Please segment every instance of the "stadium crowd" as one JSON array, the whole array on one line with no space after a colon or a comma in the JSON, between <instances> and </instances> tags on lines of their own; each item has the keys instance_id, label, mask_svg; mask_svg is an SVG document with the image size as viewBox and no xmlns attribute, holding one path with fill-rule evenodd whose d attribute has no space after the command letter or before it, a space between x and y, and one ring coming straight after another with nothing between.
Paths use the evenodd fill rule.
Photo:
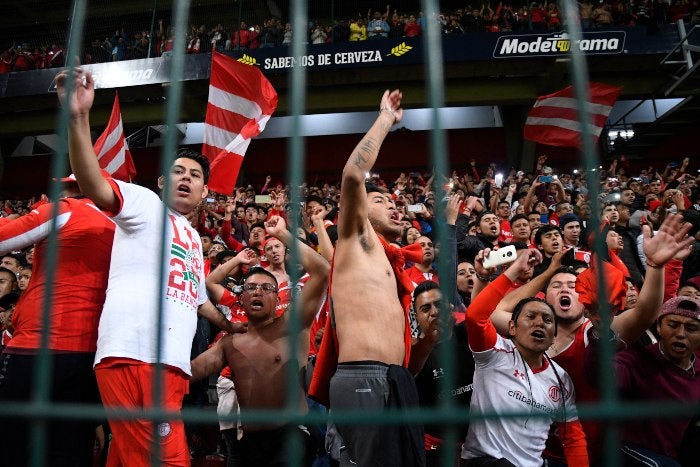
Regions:
<instances>
[{"instance_id":1,"label":"stadium crowd","mask_svg":"<svg viewBox=\"0 0 700 467\"><path fill-rule=\"evenodd\" d=\"M436 465L445 449L462 465L598 465L601 461L603 424L593 420L578 420L575 403L598 401L599 341L607 336L599 324L600 312L611 313L610 335L615 343L614 371L622 400L648 403L682 401L695 408L700 400L699 360L700 330L700 178L689 157L662 169L636 169L623 158L596 172L597 183L591 187L582 171L565 172L543 155L533 167L480 166L474 159L448 177L417 171L388 178L372 172L383 138L402 117L400 92L384 93L378 119L350 156L340 179L300 186L303 203L297 230L289 231L291 187L268 176L262 186L241 186L226 195L207 192L208 162L196 152L183 148L157 185L170 191L163 202L150 190L106 177L98 168L90 139L91 80L63 72L57 80L62 101L66 85L75 86L69 135L71 167L76 175L58 181L65 188L58 203L59 257L52 284L46 282L47 237L54 203L46 198L4 201L0 219L0 318L3 350L0 368L0 401L29 400L33 383L32 366L41 345L43 297L50 284L54 290L48 346L54 358L52 401L101 402L108 407L151 407L153 362L165 362L165 407L176 411L184 404L206 405L207 377L216 378L219 413L230 416L219 423L228 465L285 465L289 455L280 447L291 430L303 438L304 465ZM445 445L443 426L358 427L348 424L300 427L276 423L242 424L230 418L239 410L285 408L288 364L299 364L299 406L306 410L400 409L438 406L444 369L438 355L448 345L456 363L455 387L447 390L461 411L537 412L537 417L486 419L459 426L460 443ZM684 418L633 420L622 424L621 448L627 465L694 465L698 455L698 416L691 409ZM148 421L113 419L97 428L98 447L125 466L149 462L154 429ZM50 421L50 465L79 465L93 454L94 426L90 422L58 419ZM157 425L164 463L186 466L203 451L200 432L174 420ZM28 421L3 421L0 436L1 465L25 465L30 445ZM301 330L296 358L288 354L290 302L296 292ZM167 205L166 287L158 285L163 204ZM451 324L441 329L438 309L444 300L451 308ZM159 306L163 307L161 354L155 346ZM440 245L435 233L440 222L447 226L447 245ZM439 284L455 286L454 296L443 297ZM599 297L598 266L607 281ZM291 263L290 248L297 248L299 264Z\"/></svg>"},{"instance_id":2,"label":"stadium crowd","mask_svg":"<svg viewBox=\"0 0 700 467\"><path fill-rule=\"evenodd\" d=\"M478 32L535 31L541 32L561 30L564 19L556 3L546 1L542 3L525 1L510 3L506 1L467 4L462 8L440 13L436 19L444 35ZM583 29L632 26L646 26L650 34L655 32L660 24L673 23L680 19L692 25L700 23L700 6L697 0L675 0L671 2L655 0L608 0L597 3L585 0L579 3L579 15ZM385 11L373 11L346 18L311 20L305 33L306 40L311 44L420 36L425 29L427 19L421 11L408 12L387 6ZM186 33L186 50L188 54L208 53L212 51L251 50L260 48L290 45L293 31L290 23L272 15L259 24L248 24L244 21L230 27L220 24L211 27L204 24L192 25ZM176 33L160 19L152 28L148 23L119 28L107 36L94 38L84 49L82 63L87 64L171 55ZM65 61L65 47L57 37L39 44L35 38L27 37L12 44L0 54L0 73L62 67Z\"/></svg>"},{"instance_id":3,"label":"stadium crowd","mask_svg":"<svg viewBox=\"0 0 700 467\"><path fill-rule=\"evenodd\" d=\"M285 439L292 434L302 441L303 465L438 465L443 453L465 466L600 465L605 427L598 420L578 419L576 404L599 401L600 341L611 338L616 351L612 364L621 400L649 404L674 401L697 407L700 400L700 242L700 173L688 157L662 168L639 168L622 158L591 173L567 172L543 155L533 167L481 166L473 159L447 176L418 170L389 178L372 172L385 136L403 117L399 90L384 92L376 120L346 161L341 178L293 187L267 177L262 186L243 185L226 194L208 191L209 161L194 150L182 147L157 181L162 196L139 185L118 180L101 171L92 145L89 119L94 97L93 77L79 69L61 71L56 80L60 104L70 110L68 145L72 175L55 182L62 186L60 199L3 200L0 215L0 402L30 401L37 383L33 370L42 346L51 354L50 401L103 404L105 408L145 409L161 403L169 411L206 404L209 378L215 378L223 453L229 466L285 465L289 459ZM188 465L201 451L201 427L186 427L181 420L120 419L111 412L97 429L91 420L51 418L47 453L51 465L83 465L91 460L95 438L109 465L148 465L156 442L164 465ZM325 426L291 426L282 421L240 421L235 414L253 410L285 410L290 392L301 411L401 411L415 406L433 407L449 396L462 412L526 412L530 416L489 418L459 425L459 442L449 445L441 423L365 426L337 419ZM698 415L693 409L674 418L649 418L622 422L620 447L627 465L692 465L698 457ZM27 419L0 420L0 465L21 466L29 461L31 424ZM366 40L391 34L387 10L367 15ZM440 387L445 370L439 356L446 347L455 360L453 388ZM193 29L188 47L202 53L210 37L204 28ZM56 266L49 271L49 232L56 226L59 241ZM544 4L540 29L556 28L556 5ZM126 33L116 31L115 60L126 59ZM243 23L231 40L233 47L248 47L243 32L254 32ZM509 8L500 4L495 12L485 6L471 16L501 17ZM293 188L303 200L298 221L291 222ZM464 17L444 18L445 27L461 33ZM215 47L226 47L225 31L217 25ZM408 19L402 33L416 20L411 33L420 33L420 16ZM441 303L450 306L449 323L440 323ZM53 294L46 323L43 304L50 289ZM154 375L162 376L162 394L154 394ZM315 24L309 40L320 40L323 30ZM445 224L445 244L438 244L438 225ZM159 31L167 54L167 33L161 21ZM609 313L610 329L600 324L601 313ZM270 19L264 27L282 29Z\"/></svg>"}]
</instances>

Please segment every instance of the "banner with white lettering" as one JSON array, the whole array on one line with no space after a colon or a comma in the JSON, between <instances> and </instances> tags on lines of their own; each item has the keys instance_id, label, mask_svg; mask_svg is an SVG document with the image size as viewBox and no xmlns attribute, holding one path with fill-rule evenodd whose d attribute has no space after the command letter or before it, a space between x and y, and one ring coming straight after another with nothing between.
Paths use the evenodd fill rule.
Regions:
<instances>
[{"instance_id":1,"label":"banner with white lettering","mask_svg":"<svg viewBox=\"0 0 700 467\"><path fill-rule=\"evenodd\" d=\"M678 33L648 35L645 27L626 27L613 30L585 31L580 41L572 41L566 32L536 34L528 32L490 33L468 33L442 37L444 63L479 61L490 61L497 59L529 58L566 55L569 50L579 50L589 55L632 55L665 54L675 46ZM296 66L303 66L313 73L326 70L396 66L421 64L425 61L422 37L396 39L388 38L362 41L309 45L304 56L295 57L288 46L231 51L226 54L239 61L257 67L266 75L286 73ZM84 65L95 76L97 89L145 85L170 82L171 58L156 58ZM58 69L47 69L0 75L0 97L43 94L56 91L54 80ZM208 80L211 54L189 54L184 57L185 64L182 80Z\"/></svg>"}]
</instances>

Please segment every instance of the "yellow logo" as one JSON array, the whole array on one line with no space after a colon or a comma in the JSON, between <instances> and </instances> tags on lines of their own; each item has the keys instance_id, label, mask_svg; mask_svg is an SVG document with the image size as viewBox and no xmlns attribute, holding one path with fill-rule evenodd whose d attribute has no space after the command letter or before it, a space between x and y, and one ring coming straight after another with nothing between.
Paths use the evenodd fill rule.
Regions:
<instances>
[{"instance_id":1,"label":"yellow logo","mask_svg":"<svg viewBox=\"0 0 700 467\"><path fill-rule=\"evenodd\" d=\"M570 49L570 40L566 39L562 39L564 40L557 40L555 46L557 51L562 52L568 52Z\"/></svg>"},{"instance_id":2,"label":"yellow logo","mask_svg":"<svg viewBox=\"0 0 700 467\"><path fill-rule=\"evenodd\" d=\"M247 65L256 66L260 66L260 65L255 58L250 56L246 54L243 54L243 56L237 60L237 61Z\"/></svg>"},{"instance_id":3,"label":"yellow logo","mask_svg":"<svg viewBox=\"0 0 700 467\"><path fill-rule=\"evenodd\" d=\"M401 44L397 46L392 48L391 51L387 56L392 55L399 57L409 52L413 47L406 45L404 41Z\"/></svg>"}]
</instances>

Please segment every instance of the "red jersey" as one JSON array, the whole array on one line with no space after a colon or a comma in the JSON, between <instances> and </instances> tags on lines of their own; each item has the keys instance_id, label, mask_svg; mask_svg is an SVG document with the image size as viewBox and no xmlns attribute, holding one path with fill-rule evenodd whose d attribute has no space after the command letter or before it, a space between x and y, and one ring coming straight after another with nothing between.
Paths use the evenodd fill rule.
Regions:
<instances>
[{"instance_id":1,"label":"red jersey","mask_svg":"<svg viewBox=\"0 0 700 467\"><path fill-rule=\"evenodd\" d=\"M36 243L32 277L27 288L17 304L12 320L14 331L13 338L6 351L19 353L21 349L37 350L40 345L44 296L47 287L53 290L48 348L54 351L95 352L98 324L106 292L115 224L87 198L65 198L58 201L58 215L56 219L59 245L57 264L52 283L47 286L45 261L48 248L47 238L51 229L53 204L43 204L26 215L0 227L0 251L10 251L27 247Z\"/></svg>"},{"instance_id":2,"label":"red jersey","mask_svg":"<svg viewBox=\"0 0 700 467\"><path fill-rule=\"evenodd\" d=\"M415 265L407 269L406 268L406 273L414 284L419 284L425 281L431 281L435 282L439 284L439 280L437 271L431 268L428 272L422 273Z\"/></svg>"},{"instance_id":3,"label":"red jersey","mask_svg":"<svg viewBox=\"0 0 700 467\"><path fill-rule=\"evenodd\" d=\"M276 316L281 316L286 310L289 306L292 300L292 295L293 287L286 281L279 284L278 289L278 293L279 301L276 307ZM308 280L310 276L306 274L300 278L296 286L300 291Z\"/></svg>"},{"instance_id":4,"label":"red jersey","mask_svg":"<svg viewBox=\"0 0 700 467\"><path fill-rule=\"evenodd\" d=\"M576 331L572 341L567 348L553 358L569 375L574 385L577 403L584 402L595 402L599 400L599 393L597 389L589 384L585 376L584 365L585 352L588 345L587 331L593 325L587 318ZM591 420L585 420L580 422L586 436L589 455L590 460L601 459L599 450L603 443L601 426L599 422ZM550 433L546 449L546 454L557 459L564 460L564 455L560 442Z\"/></svg>"},{"instance_id":5,"label":"red jersey","mask_svg":"<svg viewBox=\"0 0 700 467\"><path fill-rule=\"evenodd\" d=\"M505 219L500 219L500 233L498 239L500 242L511 243L513 239L513 235L511 230L511 226L509 220Z\"/></svg>"}]
</instances>

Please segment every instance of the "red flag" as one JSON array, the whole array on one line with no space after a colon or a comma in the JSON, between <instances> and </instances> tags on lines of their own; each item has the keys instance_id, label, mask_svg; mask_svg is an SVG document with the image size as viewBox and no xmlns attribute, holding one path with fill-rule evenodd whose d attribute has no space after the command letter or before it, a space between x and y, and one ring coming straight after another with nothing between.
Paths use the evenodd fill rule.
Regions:
<instances>
[{"instance_id":1,"label":"red flag","mask_svg":"<svg viewBox=\"0 0 700 467\"><path fill-rule=\"evenodd\" d=\"M241 63L223 54L213 52L210 80L209 94L205 122L204 141L202 152L211 161L211 173L208 185L211 190L223 194L230 194L233 190L246 151L251 139L263 131L277 105L277 93L258 68Z\"/></svg>"},{"instance_id":2,"label":"red flag","mask_svg":"<svg viewBox=\"0 0 700 467\"><path fill-rule=\"evenodd\" d=\"M109 121L106 128L94 144L94 150L97 155L100 167L110 174L114 178L124 181L130 182L136 175L136 171L124 134L118 96L116 93L113 107Z\"/></svg>"},{"instance_id":3,"label":"red flag","mask_svg":"<svg viewBox=\"0 0 700 467\"><path fill-rule=\"evenodd\" d=\"M549 95L538 97L527 118L524 129L524 135L525 139L552 146L581 147L581 127L577 113L577 103L572 85L564 89ZM590 117L590 132L596 141L604 127L608 116L622 89L622 88L599 83L590 82L590 100L587 104Z\"/></svg>"}]
</instances>

